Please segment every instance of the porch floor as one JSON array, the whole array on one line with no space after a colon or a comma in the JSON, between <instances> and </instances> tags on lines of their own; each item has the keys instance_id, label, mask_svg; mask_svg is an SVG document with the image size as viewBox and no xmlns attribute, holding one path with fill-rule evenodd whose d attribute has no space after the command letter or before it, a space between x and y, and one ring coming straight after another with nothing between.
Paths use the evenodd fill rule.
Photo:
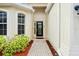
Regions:
<instances>
[{"instance_id":1,"label":"porch floor","mask_svg":"<svg viewBox=\"0 0 79 59\"><path fill-rule=\"evenodd\" d=\"M35 39L33 44L32 45L32 46L28 54L28 56L53 56L45 40L43 39Z\"/></svg>"}]
</instances>

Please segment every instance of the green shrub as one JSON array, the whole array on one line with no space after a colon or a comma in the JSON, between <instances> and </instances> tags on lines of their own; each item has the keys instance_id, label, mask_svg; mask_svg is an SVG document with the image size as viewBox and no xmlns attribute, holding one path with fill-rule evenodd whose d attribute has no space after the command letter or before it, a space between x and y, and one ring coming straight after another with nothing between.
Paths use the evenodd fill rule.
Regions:
<instances>
[{"instance_id":1,"label":"green shrub","mask_svg":"<svg viewBox=\"0 0 79 59\"><path fill-rule=\"evenodd\" d=\"M15 36L15 38L10 42L6 43L5 47L4 45L3 55L11 55L16 52L20 52L24 50L25 47L27 47L29 41L29 37L24 35L19 35Z\"/></svg>"},{"instance_id":2,"label":"green shrub","mask_svg":"<svg viewBox=\"0 0 79 59\"><path fill-rule=\"evenodd\" d=\"M6 42L6 37L2 35L0 35L0 45Z\"/></svg>"},{"instance_id":3,"label":"green shrub","mask_svg":"<svg viewBox=\"0 0 79 59\"><path fill-rule=\"evenodd\" d=\"M3 47L6 42L6 36L0 35L0 51L3 50Z\"/></svg>"},{"instance_id":4,"label":"green shrub","mask_svg":"<svg viewBox=\"0 0 79 59\"><path fill-rule=\"evenodd\" d=\"M8 56L12 56L12 53L6 53L3 55Z\"/></svg>"}]
</instances>

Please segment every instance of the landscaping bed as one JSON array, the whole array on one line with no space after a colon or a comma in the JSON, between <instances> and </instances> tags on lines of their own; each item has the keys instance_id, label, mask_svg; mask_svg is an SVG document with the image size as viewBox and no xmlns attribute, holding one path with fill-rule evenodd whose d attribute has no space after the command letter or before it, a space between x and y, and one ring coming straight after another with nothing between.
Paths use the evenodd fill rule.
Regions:
<instances>
[{"instance_id":1,"label":"landscaping bed","mask_svg":"<svg viewBox=\"0 0 79 59\"><path fill-rule=\"evenodd\" d=\"M59 56L55 49L54 48L48 40L46 40L47 44L53 55L54 56Z\"/></svg>"},{"instance_id":2,"label":"landscaping bed","mask_svg":"<svg viewBox=\"0 0 79 59\"><path fill-rule=\"evenodd\" d=\"M22 52L17 52L13 55L16 56L27 56L28 53L32 45L33 41L32 39L29 43L28 47L24 48L26 50Z\"/></svg>"},{"instance_id":3,"label":"landscaping bed","mask_svg":"<svg viewBox=\"0 0 79 59\"><path fill-rule=\"evenodd\" d=\"M33 40L30 41L28 36L24 35L17 35L12 39L10 40L12 41L6 41L6 38L4 36L0 36L0 56L26 56L28 53L31 46L33 42Z\"/></svg>"}]
</instances>

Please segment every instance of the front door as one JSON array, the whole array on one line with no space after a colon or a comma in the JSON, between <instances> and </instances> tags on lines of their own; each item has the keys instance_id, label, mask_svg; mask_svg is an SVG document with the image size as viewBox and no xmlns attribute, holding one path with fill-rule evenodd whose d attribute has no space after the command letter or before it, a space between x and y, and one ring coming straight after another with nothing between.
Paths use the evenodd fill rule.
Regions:
<instances>
[{"instance_id":1,"label":"front door","mask_svg":"<svg viewBox=\"0 0 79 59\"><path fill-rule=\"evenodd\" d=\"M39 37L43 38L43 21L37 21L36 24L36 30L37 28L36 36Z\"/></svg>"}]
</instances>

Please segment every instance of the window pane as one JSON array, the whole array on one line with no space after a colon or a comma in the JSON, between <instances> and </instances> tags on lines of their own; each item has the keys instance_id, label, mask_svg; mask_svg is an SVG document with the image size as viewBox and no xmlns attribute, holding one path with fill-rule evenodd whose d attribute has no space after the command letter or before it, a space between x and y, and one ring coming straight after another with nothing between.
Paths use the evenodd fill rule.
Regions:
<instances>
[{"instance_id":1,"label":"window pane","mask_svg":"<svg viewBox=\"0 0 79 59\"><path fill-rule=\"evenodd\" d=\"M0 13L0 19L2 17L2 13Z\"/></svg>"},{"instance_id":2,"label":"window pane","mask_svg":"<svg viewBox=\"0 0 79 59\"><path fill-rule=\"evenodd\" d=\"M22 23L24 24L24 19L22 19Z\"/></svg>"},{"instance_id":3,"label":"window pane","mask_svg":"<svg viewBox=\"0 0 79 59\"><path fill-rule=\"evenodd\" d=\"M6 30L7 29L7 25L5 23L4 25L4 29Z\"/></svg>"},{"instance_id":4,"label":"window pane","mask_svg":"<svg viewBox=\"0 0 79 59\"><path fill-rule=\"evenodd\" d=\"M18 30L19 30L23 27L21 25L18 25Z\"/></svg>"},{"instance_id":5,"label":"window pane","mask_svg":"<svg viewBox=\"0 0 79 59\"><path fill-rule=\"evenodd\" d=\"M18 30L18 34L21 34L21 30Z\"/></svg>"},{"instance_id":6,"label":"window pane","mask_svg":"<svg viewBox=\"0 0 79 59\"><path fill-rule=\"evenodd\" d=\"M0 30L0 35L3 35L3 30Z\"/></svg>"},{"instance_id":7,"label":"window pane","mask_svg":"<svg viewBox=\"0 0 79 59\"><path fill-rule=\"evenodd\" d=\"M22 34L24 34L24 30L22 30Z\"/></svg>"},{"instance_id":8,"label":"window pane","mask_svg":"<svg viewBox=\"0 0 79 59\"><path fill-rule=\"evenodd\" d=\"M3 13L2 16L6 17L8 15L5 13Z\"/></svg>"},{"instance_id":9,"label":"window pane","mask_svg":"<svg viewBox=\"0 0 79 59\"><path fill-rule=\"evenodd\" d=\"M18 23L23 23L24 25L24 21L25 15L20 13L18 15Z\"/></svg>"},{"instance_id":10,"label":"window pane","mask_svg":"<svg viewBox=\"0 0 79 59\"><path fill-rule=\"evenodd\" d=\"M19 18L21 18L21 14L19 12L18 17Z\"/></svg>"},{"instance_id":11,"label":"window pane","mask_svg":"<svg viewBox=\"0 0 79 59\"><path fill-rule=\"evenodd\" d=\"M7 33L7 24L3 24L6 23L7 23L7 13L3 11L0 11L0 24L1 22L0 27L0 35L6 35Z\"/></svg>"},{"instance_id":12,"label":"window pane","mask_svg":"<svg viewBox=\"0 0 79 59\"><path fill-rule=\"evenodd\" d=\"M7 35L7 30L4 30L4 33L2 34Z\"/></svg>"},{"instance_id":13,"label":"window pane","mask_svg":"<svg viewBox=\"0 0 79 59\"><path fill-rule=\"evenodd\" d=\"M20 14L19 16L18 14L18 18L21 18Z\"/></svg>"},{"instance_id":14,"label":"window pane","mask_svg":"<svg viewBox=\"0 0 79 59\"><path fill-rule=\"evenodd\" d=\"M4 22L2 23L4 23L8 22L7 21L6 17L5 19L4 17L2 21Z\"/></svg>"},{"instance_id":15,"label":"window pane","mask_svg":"<svg viewBox=\"0 0 79 59\"><path fill-rule=\"evenodd\" d=\"M0 24L0 29L3 29L3 24Z\"/></svg>"},{"instance_id":16,"label":"window pane","mask_svg":"<svg viewBox=\"0 0 79 59\"><path fill-rule=\"evenodd\" d=\"M24 25L25 15L20 13L18 15L18 24L19 22L18 29L18 34L24 34Z\"/></svg>"},{"instance_id":17,"label":"window pane","mask_svg":"<svg viewBox=\"0 0 79 59\"><path fill-rule=\"evenodd\" d=\"M21 19L19 17L18 22L19 23L21 23Z\"/></svg>"},{"instance_id":18,"label":"window pane","mask_svg":"<svg viewBox=\"0 0 79 59\"><path fill-rule=\"evenodd\" d=\"M25 18L24 14L23 16L22 14L22 18Z\"/></svg>"},{"instance_id":19,"label":"window pane","mask_svg":"<svg viewBox=\"0 0 79 59\"><path fill-rule=\"evenodd\" d=\"M0 23L2 23L2 18L0 18Z\"/></svg>"},{"instance_id":20,"label":"window pane","mask_svg":"<svg viewBox=\"0 0 79 59\"><path fill-rule=\"evenodd\" d=\"M22 25L22 29L24 29L24 25Z\"/></svg>"},{"instance_id":21,"label":"window pane","mask_svg":"<svg viewBox=\"0 0 79 59\"><path fill-rule=\"evenodd\" d=\"M5 16L3 17L7 17L7 13L2 11L1 13L0 11L0 17Z\"/></svg>"}]
</instances>

